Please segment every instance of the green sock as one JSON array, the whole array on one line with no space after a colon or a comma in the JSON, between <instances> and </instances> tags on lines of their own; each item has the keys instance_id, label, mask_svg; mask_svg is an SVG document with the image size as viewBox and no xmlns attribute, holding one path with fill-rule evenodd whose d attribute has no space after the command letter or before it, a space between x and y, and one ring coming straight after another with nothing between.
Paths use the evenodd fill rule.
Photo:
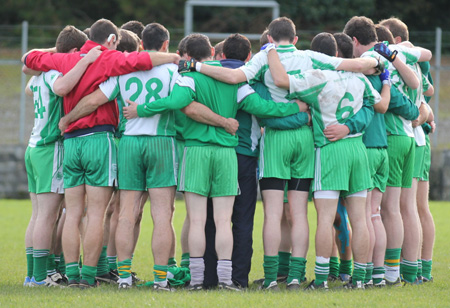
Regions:
<instances>
[{"instance_id":1,"label":"green sock","mask_svg":"<svg viewBox=\"0 0 450 308\"><path fill-rule=\"evenodd\" d=\"M118 269L119 277L124 279L130 277L131 275L131 270L132 260L130 259L126 259L122 261L119 261L118 264Z\"/></svg>"},{"instance_id":2,"label":"green sock","mask_svg":"<svg viewBox=\"0 0 450 308\"><path fill-rule=\"evenodd\" d=\"M66 263L66 274L68 278L69 281L72 280L79 282L80 280L80 272L79 263L77 262Z\"/></svg>"},{"instance_id":3,"label":"green sock","mask_svg":"<svg viewBox=\"0 0 450 308\"><path fill-rule=\"evenodd\" d=\"M418 276L418 278L422 276L422 262L419 258L417 261L418 265L417 278Z\"/></svg>"},{"instance_id":4,"label":"green sock","mask_svg":"<svg viewBox=\"0 0 450 308\"><path fill-rule=\"evenodd\" d=\"M374 266L372 262L368 262L366 265L366 273L364 281L364 283L368 283L371 279L372 281L372 276L374 268Z\"/></svg>"},{"instance_id":5,"label":"green sock","mask_svg":"<svg viewBox=\"0 0 450 308\"><path fill-rule=\"evenodd\" d=\"M177 263L175 258L171 257L172 258L169 258L168 262L168 266L171 267L177 267Z\"/></svg>"},{"instance_id":6,"label":"green sock","mask_svg":"<svg viewBox=\"0 0 450 308\"><path fill-rule=\"evenodd\" d=\"M81 270L81 278L85 280L91 285L95 283L95 278L97 274L97 267L84 265Z\"/></svg>"},{"instance_id":7,"label":"green sock","mask_svg":"<svg viewBox=\"0 0 450 308\"><path fill-rule=\"evenodd\" d=\"M60 261L58 265L58 270L62 275L66 274L66 267L65 263L64 254L62 253L61 252Z\"/></svg>"},{"instance_id":8,"label":"green sock","mask_svg":"<svg viewBox=\"0 0 450 308\"><path fill-rule=\"evenodd\" d=\"M52 276L50 275L56 274L56 269L57 267L55 259L55 255L54 254L50 254L48 257L47 262L47 276Z\"/></svg>"},{"instance_id":9,"label":"green sock","mask_svg":"<svg viewBox=\"0 0 450 308\"><path fill-rule=\"evenodd\" d=\"M315 285L319 285L326 281L327 281L329 273L330 267L330 258L318 257L316 257L315 268L314 270L315 274Z\"/></svg>"},{"instance_id":10,"label":"green sock","mask_svg":"<svg viewBox=\"0 0 450 308\"><path fill-rule=\"evenodd\" d=\"M55 253L54 260L56 265L56 269L58 269L61 257L59 256L61 255L56 255Z\"/></svg>"},{"instance_id":11,"label":"green sock","mask_svg":"<svg viewBox=\"0 0 450 308\"><path fill-rule=\"evenodd\" d=\"M34 263L33 256L33 248L31 247L26 247L26 251L27 269L27 277L32 278L33 274L33 261Z\"/></svg>"},{"instance_id":12,"label":"green sock","mask_svg":"<svg viewBox=\"0 0 450 308\"><path fill-rule=\"evenodd\" d=\"M180 267L184 268L188 268L189 270L189 262L190 264L189 260L190 256L189 252L185 253L183 253L181 257Z\"/></svg>"},{"instance_id":13,"label":"green sock","mask_svg":"<svg viewBox=\"0 0 450 308\"><path fill-rule=\"evenodd\" d=\"M339 268L340 270L339 258L337 257L330 257L330 267L329 274L334 276L337 277L339 276Z\"/></svg>"},{"instance_id":14,"label":"green sock","mask_svg":"<svg viewBox=\"0 0 450 308\"><path fill-rule=\"evenodd\" d=\"M352 274L352 259L348 260L342 260L341 258L339 268L339 274L346 274L351 276Z\"/></svg>"},{"instance_id":15,"label":"green sock","mask_svg":"<svg viewBox=\"0 0 450 308\"><path fill-rule=\"evenodd\" d=\"M400 265L401 247L396 249L386 249L385 260L385 266L395 268L395 267L399 267Z\"/></svg>"},{"instance_id":16,"label":"green sock","mask_svg":"<svg viewBox=\"0 0 450 308\"><path fill-rule=\"evenodd\" d=\"M290 261L290 265L289 274L287 279L287 283L291 283L293 279L297 279L300 284L304 279L305 275L306 264L306 260L305 258L297 257L292 257L291 255Z\"/></svg>"},{"instance_id":17,"label":"green sock","mask_svg":"<svg viewBox=\"0 0 450 308\"><path fill-rule=\"evenodd\" d=\"M417 261L409 261L405 259L403 259L401 263L400 270L401 268L401 274L403 278L406 282L412 283L416 280L418 267Z\"/></svg>"},{"instance_id":18,"label":"green sock","mask_svg":"<svg viewBox=\"0 0 450 308\"><path fill-rule=\"evenodd\" d=\"M33 277L34 275L36 281L39 282L45 280L47 277L47 261L49 254L49 249L34 249L33 252L33 257L34 261L33 266Z\"/></svg>"},{"instance_id":19,"label":"green sock","mask_svg":"<svg viewBox=\"0 0 450 308\"><path fill-rule=\"evenodd\" d=\"M154 279L155 283L167 281L167 272L168 266L166 265L154 265L153 269L154 275Z\"/></svg>"},{"instance_id":20,"label":"green sock","mask_svg":"<svg viewBox=\"0 0 450 308\"><path fill-rule=\"evenodd\" d=\"M356 285L358 281L361 281L363 283L364 283L366 274L366 264L357 262L354 262L354 268L352 278L352 284L355 285Z\"/></svg>"},{"instance_id":21,"label":"green sock","mask_svg":"<svg viewBox=\"0 0 450 308\"><path fill-rule=\"evenodd\" d=\"M272 281L276 281L277 277L279 259L279 255L273 256L268 256L264 255L264 263L263 261L264 275L265 278L264 283L264 287L268 287Z\"/></svg>"},{"instance_id":22,"label":"green sock","mask_svg":"<svg viewBox=\"0 0 450 308\"><path fill-rule=\"evenodd\" d=\"M385 273L385 269L382 265L381 267L374 267L373 270L372 279L373 277L373 283L376 284L380 283L384 278Z\"/></svg>"},{"instance_id":23,"label":"green sock","mask_svg":"<svg viewBox=\"0 0 450 308\"><path fill-rule=\"evenodd\" d=\"M109 266L107 258L107 246L103 246L102 249L101 254L100 254L97 266L97 276L101 276L109 273Z\"/></svg>"},{"instance_id":24,"label":"green sock","mask_svg":"<svg viewBox=\"0 0 450 308\"><path fill-rule=\"evenodd\" d=\"M289 252L285 252L279 251L278 254L279 258L278 271L277 275L280 276L286 276L289 274L290 266L290 261L291 253Z\"/></svg>"},{"instance_id":25,"label":"green sock","mask_svg":"<svg viewBox=\"0 0 450 308\"><path fill-rule=\"evenodd\" d=\"M117 270L117 256L107 256L108 263L109 269L110 271L115 270Z\"/></svg>"},{"instance_id":26,"label":"green sock","mask_svg":"<svg viewBox=\"0 0 450 308\"><path fill-rule=\"evenodd\" d=\"M422 276L429 280L431 279L432 275L431 276L432 264L432 260L426 260L422 259Z\"/></svg>"}]
</instances>

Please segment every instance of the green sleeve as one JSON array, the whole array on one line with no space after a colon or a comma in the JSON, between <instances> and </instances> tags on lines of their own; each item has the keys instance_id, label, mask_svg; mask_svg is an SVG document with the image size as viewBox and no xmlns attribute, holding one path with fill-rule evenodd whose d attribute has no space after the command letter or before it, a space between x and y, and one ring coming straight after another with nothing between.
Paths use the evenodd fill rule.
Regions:
<instances>
[{"instance_id":1,"label":"green sleeve","mask_svg":"<svg viewBox=\"0 0 450 308\"><path fill-rule=\"evenodd\" d=\"M307 124L309 120L307 113L304 112L300 112L286 117L280 118L274 118L260 119L260 124L261 126L265 126L274 129L284 130L291 129L296 129L301 127Z\"/></svg>"},{"instance_id":2,"label":"green sleeve","mask_svg":"<svg viewBox=\"0 0 450 308\"><path fill-rule=\"evenodd\" d=\"M295 103L277 103L271 100L265 100L260 97L257 93L253 93L248 95L239 103L238 108L243 110L256 116L261 118L274 117L281 117L291 115L299 112L299 106Z\"/></svg>"},{"instance_id":3,"label":"green sleeve","mask_svg":"<svg viewBox=\"0 0 450 308\"><path fill-rule=\"evenodd\" d=\"M371 122L374 114L374 111L373 106L371 106L368 99L364 99L362 108L353 116L344 123L344 125L348 126L349 130L350 130L349 134L353 134L360 133L364 132Z\"/></svg>"},{"instance_id":4,"label":"green sleeve","mask_svg":"<svg viewBox=\"0 0 450 308\"><path fill-rule=\"evenodd\" d=\"M175 85L170 95L164 98L163 98L137 106L137 113L139 117L150 117L156 115L154 114L162 113L169 110L176 110L181 109L185 107L195 100L195 92L191 88L177 85Z\"/></svg>"},{"instance_id":5,"label":"green sleeve","mask_svg":"<svg viewBox=\"0 0 450 308\"><path fill-rule=\"evenodd\" d=\"M391 99L389 104L388 111L400 116L407 120L416 120L419 115L419 110L417 106L408 98L403 94L395 87L391 87Z\"/></svg>"}]
</instances>

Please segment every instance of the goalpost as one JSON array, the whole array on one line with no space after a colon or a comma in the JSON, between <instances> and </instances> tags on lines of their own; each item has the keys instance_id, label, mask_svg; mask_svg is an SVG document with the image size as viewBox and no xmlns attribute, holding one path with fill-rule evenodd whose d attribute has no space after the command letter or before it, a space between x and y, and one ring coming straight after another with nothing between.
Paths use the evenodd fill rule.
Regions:
<instances>
[{"instance_id":1,"label":"goalpost","mask_svg":"<svg viewBox=\"0 0 450 308\"><path fill-rule=\"evenodd\" d=\"M193 10L195 6L202 6L206 7L210 6L221 7L250 7L267 8L272 9L272 19L279 18L279 5L277 1L267 0L249 0L245 1L235 0L224 0L220 1L214 0L188 0L185 4L185 30L184 35L187 36L193 32ZM225 33L209 32L207 33L201 33L207 35L211 39L216 39L220 40L228 37L230 33ZM241 33L250 39L259 40L261 33Z\"/></svg>"}]
</instances>

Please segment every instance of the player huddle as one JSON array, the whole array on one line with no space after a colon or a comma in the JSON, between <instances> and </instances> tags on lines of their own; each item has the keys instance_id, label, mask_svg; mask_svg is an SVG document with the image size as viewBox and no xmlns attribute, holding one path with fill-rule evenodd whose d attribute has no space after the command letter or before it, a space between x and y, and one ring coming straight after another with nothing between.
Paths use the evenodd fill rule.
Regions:
<instances>
[{"instance_id":1,"label":"player huddle","mask_svg":"<svg viewBox=\"0 0 450 308\"><path fill-rule=\"evenodd\" d=\"M127 22L119 30L110 20L100 19L83 32L71 26L64 27L57 39L55 49L30 51L22 58L25 72L34 75L26 87L35 105L35 123L25 157L33 212L25 237L27 264L26 286L64 286L85 288L96 287L99 282L116 283L120 289L130 288L139 280L132 270L133 253L137 243L144 204L149 197L153 224L152 249L154 260L152 288L158 291L172 291L179 285L193 291L211 288L240 291L248 287L252 253L252 238L258 179L264 207L263 241L264 247L264 278L254 282L263 290L277 291L281 282L289 291L328 289L328 281L342 280L344 289L357 289L432 282L431 270L434 239L434 223L428 207L428 176L430 165L430 146L428 134L434 130L433 114L427 103L433 92L429 71L431 52L409 42L407 25L394 17L376 24L366 17L354 17L348 21L342 34L319 33L312 41L310 50L296 50L296 26L285 16L272 21L261 37L261 51L252 56L250 40L239 34L231 35L213 48L206 36L192 33L179 42L177 54L168 53L170 35L166 28L158 23ZM309 245L308 202L312 197L317 213L315 278L306 283L306 257ZM182 259L178 268L175 258L175 234L172 222L176 189L184 194L187 212L181 235Z\"/></svg>"}]
</instances>

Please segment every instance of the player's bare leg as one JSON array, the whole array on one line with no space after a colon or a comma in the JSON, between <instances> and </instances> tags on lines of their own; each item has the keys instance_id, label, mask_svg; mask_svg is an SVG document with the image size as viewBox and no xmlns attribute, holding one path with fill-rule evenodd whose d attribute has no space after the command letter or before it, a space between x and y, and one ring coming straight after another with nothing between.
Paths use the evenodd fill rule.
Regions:
<instances>
[{"instance_id":1,"label":"player's bare leg","mask_svg":"<svg viewBox=\"0 0 450 308\"><path fill-rule=\"evenodd\" d=\"M367 265L366 272L365 283L370 283L371 279L372 281L372 276L374 267L373 258L373 253L375 245L376 238L375 237L375 232L372 220L372 191L368 191L367 193L366 204L366 219L367 227L369 234L369 242L367 258Z\"/></svg>"},{"instance_id":2,"label":"player's bare leg","mask_svg":"<svg viewBox=\"0 0 450 308\"><path fill-rule=\"evenodd\" d=\"M374 265L373 279L374 285L378 285L384 280L385 270L384 265L384 261L386 249L386 231L383 222L381 218L380 209L381 202L383 195L381 191L376 188L371 192L371 218L374 229L375 235L375 243L372 256L372 261Z\"/></svg>"},{"instance_id":3,"label":"player's bare leg","mask_svg":"<svg viewBox=\"0 0 450 308\"><path fill-rule=\"evenodd\" d=\"M35 193L30 193L30 197L32 205L32 214L29 221L26 231L25 236L26 256L27 260L27 275L24 282L24 286L28 286L33 274L33 232L38 211L37 198Z\"/></svg>"},{"instance_id":4,"label":"player's bare leg","mask_svg":"<svg viewBox=\"0 0 450 308\"><path fill-rule=\"evenodd\" d=\"M429 282L432 278L431 274L433 250L435 238L435 226L433 218L429 208L428 198L429 192L429 181L419 181L418 185L417 194L417 202L420 221L422 228L423 240L421 252L422 268L422 275L425 282L425 278Z\"/></svg>"}]
</instances>

